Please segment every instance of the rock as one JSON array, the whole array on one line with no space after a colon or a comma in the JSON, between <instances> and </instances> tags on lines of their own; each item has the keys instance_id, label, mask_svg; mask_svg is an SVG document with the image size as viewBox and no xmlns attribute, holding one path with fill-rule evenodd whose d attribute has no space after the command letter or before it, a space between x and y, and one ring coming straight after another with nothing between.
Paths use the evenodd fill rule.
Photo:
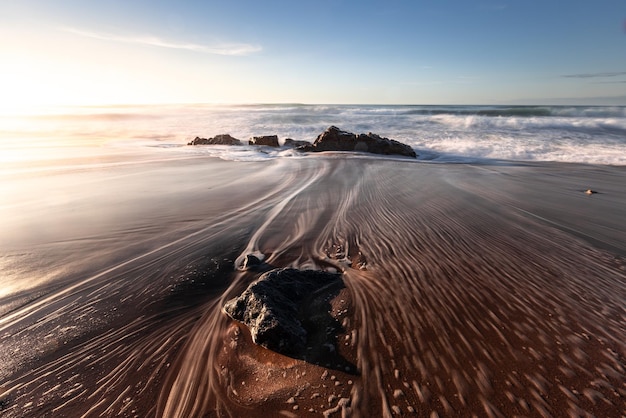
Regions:
<instances>
[{"instance_id":1,"label":"rock","mask_svg":"<svg viewBox=\"0 0 626 418\"><path fill-rule=\"evenodd\" d=\"M261 145L274 147L278 147L279 145L278 140L278 136L276 135L271 135L267 136L262 136L254 137L249 140L249 145Z\"/></svg>"},{"instance_id":2,"label":"rock","mask_svg":"<svg viewBox=\"0 0 626 418\"><path fill-rule=\"evenodd\" d=\"M216 135L216 136L212 138L203 138L197 137L192 141L187 144L189 145L242 145L241 141L227 134Z\"/></svg>"},{"instance_id":3,"label":"rock","mask_svg":"<svg viewBox=\"0 0 626 418\"><path fill-rule=\"evenodd\" d=\"M272 270L263 274L255 281L239 296L227 302L223 309L230 317L245 324L249 329L255 343L282 354L300 358L306 351L309 329L314 333L315 324L311 324L311 304L320 309L328 307L327 300L329 295L344 287L340 274L321 271L285 268ZM325 303L319 303L320 292L324 295ZM323 312L327 317L329 312Z\"/></svg>"},{"instance_id":4,"label":"rock","mask_svg":"<svg viewBox=\"0 0 626 418\"><path fill-rule=\"evenodd\" d=\"M354 151L357 147L357 138L355 134L341 130L334 126L330 126L329 128L317 137L313 144L316 151Z\"/></svg>"},{"instance_id":5,"label":"rock","mask_svg":"<svg viewBox=\"0 0 626 418\"><path fill-rule=\"evenodd\" d=\"M248 254L245 258L242 267L243 270L255 270L259 268L262 264L262 262L259 258L252 254Z\"/></svg>"},{"instance_id":6,"label":"rock","mask_svg":"<svg viewBox=\"0 0 626 418\"><path fill-rule=\"evenodd\" d=\"M313 145L308 141L302 140L295 140L290 138L286 138L285 141L284 145L288 147L296 148L300 147L309 146Z\"/></svg>"},{"instance_id":7,"label":"rock","mask_svg":"<svg viewBox=\"0 0 626 418\"><path fill-rule=\"evenodd\" d=\"M416 158L417 156L414 150L409 146L400 142L371 133L365 134L355 134L341 130L335 126L331 126L326 131L319 135L310 148L303 147L302 151L357 151L388 155L401 155Z\"/></svg>"}]
</instances>

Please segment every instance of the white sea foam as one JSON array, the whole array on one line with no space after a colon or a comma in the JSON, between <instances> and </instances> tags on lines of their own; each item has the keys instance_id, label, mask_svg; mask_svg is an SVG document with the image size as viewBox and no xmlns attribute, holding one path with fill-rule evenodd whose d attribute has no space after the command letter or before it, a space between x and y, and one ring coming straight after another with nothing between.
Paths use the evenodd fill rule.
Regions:
<instances>
[{"instance_id":1,"label":"white sea foam","mask_svg":"<svg viewBox=\"0 0 626 418\"><path fill-rule=\"evenodd\" d=\"M626 165L626 107L544 106L405 106L309 105L285 104L281 105L201 105L116 107L65 109L64 113L6 118L0 118L0 148L5 156L37 155L36 147L58 148L64 151L85 145L104 144L116 147L150 150L175 154L204 155L230 160L255 161L299 156L291 151L251 147L189 147L183 146L196 136L207 137L228 133L246 142L252 136L277 134L281 142L286 138L311 141L331 124L352 132L372 132L410 144L420 155L420 160L459 161L491 159L574 162L600 164Z\"/></svg>"},{"instance_id":2,"label":"white sea foam","mask_svg":"<svg viewBox=\"0 0 626 418\"><path fill-rule=\"evenodd\" d=\"M244 161L253 162L264 161L279 158L295 157L296 158L303 158L304 155L292 149L276 148L254 146L248 145L236 146L217 145L213 146L208 146L186 147L180 151L194 155L202 155L214 157L230 161Z\"/></svg>"}]
</instances>

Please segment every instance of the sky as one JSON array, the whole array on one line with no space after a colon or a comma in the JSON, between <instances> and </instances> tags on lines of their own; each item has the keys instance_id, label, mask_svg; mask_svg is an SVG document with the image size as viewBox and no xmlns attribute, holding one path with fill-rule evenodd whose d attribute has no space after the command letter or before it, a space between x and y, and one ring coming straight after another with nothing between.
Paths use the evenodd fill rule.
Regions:
<instances>
[{"instance_id":1,"label":"sky","mask_svg":"<svg viewBox=\"0 0 626 418\"><path fill-rule=\"evenodd\" d=\"M626 1L622 0L359 0L299 0L281 1L201 0L197 1L141 0L0 0L0 111L50 105L150 104L155 103L296 103L393 104L626 104Z\"/></svg>"}]
</instances>

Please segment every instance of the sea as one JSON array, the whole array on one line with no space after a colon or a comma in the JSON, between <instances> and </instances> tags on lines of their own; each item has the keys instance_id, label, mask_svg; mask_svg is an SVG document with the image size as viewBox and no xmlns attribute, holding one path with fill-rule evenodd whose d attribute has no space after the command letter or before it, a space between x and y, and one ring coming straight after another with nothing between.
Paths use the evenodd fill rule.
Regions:
<instances>
[{"instance_id":1,"label":"sea","mask_svg":"<svg viewBox=\"0 0 626 418\"><path fill-rule=\"evenodd\" d=\"M197 136L210 137L220 134L229 134L246 142L251 136L278 135L281 144L286 138L312 141L330 125L355 133L371 132L409 144L419 155L418 160L426 162L552 161L561 162L610 165L626 165L626 106L438 106L416 105L323 105L289 104L218 105L193 104L187 105L103 106L48 108L35 113L0 116L0 163L4 169L27 168L47 160L131 151L156 152L158 156L181 157L192 155L206 155L227 160L254 161L299 156L285 149L270 150L253 147L186 147L187 143Z\"/></svg>"}]
</instances>

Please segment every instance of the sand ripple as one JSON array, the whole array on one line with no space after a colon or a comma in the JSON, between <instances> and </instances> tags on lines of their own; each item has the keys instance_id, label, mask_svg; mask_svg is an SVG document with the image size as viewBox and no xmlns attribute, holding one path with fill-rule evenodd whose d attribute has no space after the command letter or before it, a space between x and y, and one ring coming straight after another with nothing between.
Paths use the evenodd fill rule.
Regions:
<instances>
[{"instance_id":1,"label":"sand ripple","mask_svg":"<svg viewBox=\"0 0 626 418\"><path fill-rule=\"evenodd\" d=\"M1 399L8 416L36 414L60 416L383 416L535 416L539 417L618 416L626 407L626 273L623 243L615 238L615 215L602 219L601 206L584 214L596 223L577 223L580 205L602 204L557 181L533 194L537 179L517 168L450 167L388 161L314 158L302 161L283 161L284 179L248 201L233 200L239 209L204 228L104 273L107 280L85 281L3 316L3 346L18 349L19 336L47 326L59 348L46 350L48 362L33 361L33 369L17 374L6 373ZM248 253L263 254L267 263L279 267L333 269L344 272L346 287L332 302L333 314L345 328L338 337L340 355L358 368L357 374L328 363L327 368L275 354L252 344L245 328L225 317L220 307L255 278L254 273L236 269ZM73 326L68 319L93 318L89 311L110 312L113 318L96 333L85 333L64 350L61 328ZM181 273L207 286L181 288ZM168 299L168 292L192 298ZM49 316L34 314L44 308Z\"/></svg>"}]
</instances>

